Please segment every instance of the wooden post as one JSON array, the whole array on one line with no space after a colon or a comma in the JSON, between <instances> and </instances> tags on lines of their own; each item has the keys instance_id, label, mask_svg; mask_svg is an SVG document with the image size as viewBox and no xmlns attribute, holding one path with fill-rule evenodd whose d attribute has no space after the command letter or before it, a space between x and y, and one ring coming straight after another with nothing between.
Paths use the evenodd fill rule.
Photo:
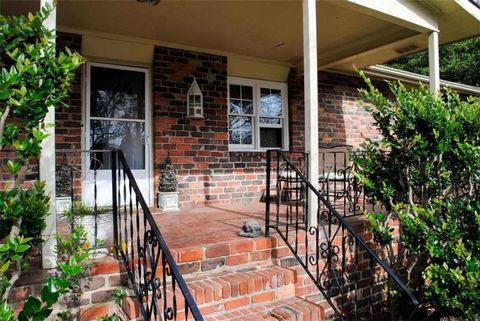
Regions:
<instances>
[{"instance_id":1,"label":"wooden post","mask_svg":"<svg viewBox=\"0 0 480 321\"><path fill-rule=\"evenodd\" d=\"M303 0L303 40L304 62L304 76L305 122L305 151L307 155L308 173L308 179L313 186L318 189L318 169L319 165L318 154L319 156L318 143L318 79L317 56L317 34L316 11L316 0ZM317 214L318 204L316 195L311 193L308 198L309 202L308 207L309 226L317 226Z\"/></svg>"},{"instance_id":2,"label":"wooden post","mask_svg":"<svg viewBox=\"0 0 480 321\"><path fill-rule=\"evenodd\" d=\"M46 181L45 193L50 196L50 213L46 219L46 227L42 235L44 242L42 249L42 265L44 269L52 268L56 266L56 256L54 252L56 244L55 235L56 231L55 180L56 182L55 171L55 131L53 127L48 127L47 131L49 135L42 143L42 151L39 163L39 172L40 180ZM42 8L48 4L53 8L49 16L44 22L44 26L50 30L55 30L56 24L56 15L55 0L40 0L40 7ZM55 124L55 111L53 106L51 106L45 118L45 124Z\"/></svg>"}]
</instances>

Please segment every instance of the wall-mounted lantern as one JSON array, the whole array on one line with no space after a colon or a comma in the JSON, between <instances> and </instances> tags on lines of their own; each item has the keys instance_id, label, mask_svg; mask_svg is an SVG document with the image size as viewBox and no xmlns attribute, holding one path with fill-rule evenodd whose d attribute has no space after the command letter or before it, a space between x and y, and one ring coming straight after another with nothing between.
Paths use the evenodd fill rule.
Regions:
<instances>
[{"instance_id":1,"label":"wall-mounted lantern","mask_svg":"<svg viewBox=\"0 0 480 321\"><path fill-rule=\"evenodd\" d=\"M203 113L203 95L197 82L195 77L188 91L187 96L187 118L204 118Z\"/></svg>"}]
</instances>

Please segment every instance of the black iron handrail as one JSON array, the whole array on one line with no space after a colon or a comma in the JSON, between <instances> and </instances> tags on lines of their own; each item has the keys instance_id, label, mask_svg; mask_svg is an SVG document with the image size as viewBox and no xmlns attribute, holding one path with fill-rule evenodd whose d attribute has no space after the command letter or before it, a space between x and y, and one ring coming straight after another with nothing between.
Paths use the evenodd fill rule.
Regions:
<instances>
[{"instance_id":1,"label":"black iron handrail","mask_svg":"<svg viewBox=\"0 0 480 321\"><path fill-rule=\"evenodd\" d=\"M137 299L143 319L147 321L152 320L178 320L176 319L204 321L195 302L187 287L186 283L181 274L138 186L122 152L116 150L111 152L112 190L112 196L114 224L114 244L116 255L120 257L123 262Z\"/></svg>"},{"instance_id":2,"label":"black iron handrail","mask_svg":"<svg viewBox=\"0 0 480 321\"><path fill-rule=\"evenodd\" d=\"M399 306L400 301L408 303L410 309L406 316L411 320L419 304L418 300L395 272L374 252L353 227L311 183L283 152L278 150L268 150L266 168L266 207L265 230L268 237L270 229L274 229L286 243L302 267L315 284L338 317L344 320L355 320L374 319L385 320L388 315L390 320L397 310L406 311L407 305ZM274 222L271 224L271 175L272 171L276 173L276 210ZM309 212L309 202L317 207L312 221ZM281 176L281 170L285 171L286 178ZM272 153L276 153L276 158L272 160ZM400 293L395 295L393 291Z\"/></svg>"}]
</instances>

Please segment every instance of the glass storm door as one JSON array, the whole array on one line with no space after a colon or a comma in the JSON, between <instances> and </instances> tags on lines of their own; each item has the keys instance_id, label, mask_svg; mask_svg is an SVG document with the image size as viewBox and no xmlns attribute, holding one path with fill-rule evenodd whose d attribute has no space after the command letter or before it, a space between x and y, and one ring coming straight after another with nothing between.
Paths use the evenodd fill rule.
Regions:
<instances>
[{"instance_id":1,"label":"glass storm door","mask_svg":"<svg viewBox=\"0 0 480 321\"><path fill-rule=\"evenodd\" d=\"M123 152L142 193L147 203L152 204L152 183L150 165L149 134L149 102L147 69L92 63L88 63L87 68L86 124L85 129L86 149L91 151L85 155L86 167L86 175L84 185L84 200L89 206L93 204L95 186L94 182L96 175L97 206L108 206L112 203L111 186L111 159L108 150L119 149Z\"/></svg>"}]
</instances>

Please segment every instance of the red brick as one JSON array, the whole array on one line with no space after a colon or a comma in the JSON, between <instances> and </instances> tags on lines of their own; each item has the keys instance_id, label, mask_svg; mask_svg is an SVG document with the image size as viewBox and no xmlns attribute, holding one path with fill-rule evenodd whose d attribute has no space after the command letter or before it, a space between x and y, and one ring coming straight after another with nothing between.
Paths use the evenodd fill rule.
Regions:
<instances>
[{"instance_id":1,"label":"red brick","mask_svg":"<svg viewBox=\"0 0 480 321\"><path fill-rule=\"evenodd\" d=\"M277 239L273 237L268 238L264 237L260 238L257 238L255 241L255 249L258 250L267 249L275 247L277 243Z\"/></svg>"},{"instance_id":2,"label":"red brick","mask_svg":"<svg viewBox=\"0 0 480 321\"><path fill-rule=\"evenodd\" d=\"M140 316L140 310L139 306L137 302L134 298L128 297L122 302L122 307L124 312L130 321L131 320L135 319Z\"/></svg>"},{"instance_id":3,"label":"red brick","mask_svg":"<svg viewBox=\"0 0 480 321\"><path fill-rule=\"evenodd\" d=\"M248 297L241 297L225 302L225 310L230 310L250 304L250 298Z\"/></svg>"},{"instance_id":4,"label":"red brick","mask_svg":"<svg viewBox=\"0 0 480 321\"><path fill-rule=\"evenodd\" d=\"M272 251L272 258L279 258L287 256L289 256L293 255L288 247L284 247L282 248L274 248Z\"/></svg>"},{"instance_id":5,"label":"red brick","mask_svg":"<svg viewBox=\"0 0 480 321\"><path fill-rule=\"evenodd\" d=\"M254 247L254 241L250 239L251 240L245 240L234 243L231 246L231 253L233 254L240 253L249 252L253 251Z\"/></svg>"},{"instance_id":6,"label":"red brick","mask_svg":"<svg viewBox=\"0 0 480 321\"><path fill-rule=\"evenodd\" d=\"M260 303L265 302L274 301L275 297L275 293L274 291L271 291L267 292L252 296L252 303Z\"/></svg>"},{"instance_id":7,"label":"red brick","mask_svg":"<svg viewBox=\"0 0 480 321\"><path fill-rule=\"evenodd\" d=\"M94 263L94 264L91 268L90 274L93 276L98 275L108 274L119 273L121 272L121 263L114 260L103 260L105 261L101 261Z\"/></svg>"},{"instance_id":8,"label":"red brick","mask_svg":"<svg viewBox=\"0 0 480 321\"><path fill-rule=\"evenodd\" d=\"M230 254L230 249L228 244L217 244L219 245L214 245L207 248L205 252L206 257L209 258L213 258L223 256Z\"/></svg>"},{"instance_id":9,"label":"red brick","mask_svg":"<svg viewBox=\"0 0 480 321\"><path fill-rule=\"evenodd\" d=\"M233 256L228 256L226 260L226 264L230 266L238 265L247 263L248 261L248 257L249 257L248 253L244 253L242 254L241 254Z\"/></svg>"},{"instance_id":10,"label":"red brick","mask_svg":"<svg viewBox=\"0 0 480 321\"><path fill-rule=\"evenodd\" d=\"M178 261L179 263L197 261L203 259L203 249L197 248L196 249L180 250L178 252Z\"/></svg>"},{"instance_id":11,"label":"red brick","mask_svg":"<svg viewBox=\"0 0 480 321\"><path fill-rule=\"evenodd\" d=\"M270 250L265 250L263 251L258 251L250 253L250 261L254 262L255 261L261 261L270 259Z\"/></svg>"},{"instance_id":12,"label":"red brick","mask_svg":"<svg viewBox=\"0 0 480 321\"><path fill-rule=\"evenodd\" d=\"M94 320L97 318L105 316L109 314L109 309L108 305L97 305L87 308L82 308L80 312L81 316L80 317L81 321L87 321Z\"/></svg>"}]
</instances>

